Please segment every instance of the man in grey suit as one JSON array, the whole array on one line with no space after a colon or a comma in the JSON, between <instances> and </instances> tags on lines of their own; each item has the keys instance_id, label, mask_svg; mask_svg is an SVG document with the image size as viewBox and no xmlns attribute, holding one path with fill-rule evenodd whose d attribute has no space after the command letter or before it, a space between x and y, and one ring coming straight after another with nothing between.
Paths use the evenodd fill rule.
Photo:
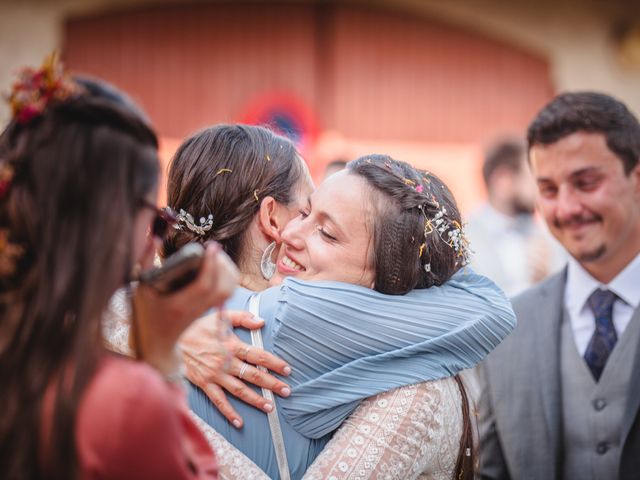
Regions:
<instances>
[{"instance_id":1,"label":"man in grey suit","mask_svg":"<svg viewBox=\"0 0 640 480\"><path fill-rule=\"evenodd\" d=\"M586 92L560 94L540 111L528 129L529 161L539 189L538 207L551 232L571 255L568 264L563 271L515 298L513 304L518 320L517 328L487 359L479 369L482 390L480 402L480 475L487 479L640 479L640 177L640 124L622 103L606 95Z\"/></svg>"}]
</instances>

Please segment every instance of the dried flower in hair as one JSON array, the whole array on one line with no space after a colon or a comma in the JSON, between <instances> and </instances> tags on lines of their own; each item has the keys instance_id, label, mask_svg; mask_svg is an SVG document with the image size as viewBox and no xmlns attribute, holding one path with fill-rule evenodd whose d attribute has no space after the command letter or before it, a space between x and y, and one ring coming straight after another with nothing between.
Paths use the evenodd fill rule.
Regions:
<instances>
[{"instance_id":1,"label":"dried flower in hair","mask_svg":"<svg viewBox=\"0 0 640 480\"><path fill-rule=\"evenodd\" d=\"M424 235L425 241L430 234L436 231L439 237L456 252L457 256L462 259L461 263L465 265L468 261L468 241L464 235L462 227L458 221L448 219L446 209L438 207L438 211L431 219L427 217L424 207L422 205L418 207L422 213L425 219ZM422 256L423 250L422 244L420 250L420 256Z\"/></svg>"},{"instance_id":2,"label":"dried flower in hair","mask_svg":"<svg viewBox=\"0 0 640 480\"><path fill-rule=\"evenodd\" d=\"M421 193L423 193L423 186L419 184L415 188L416 192Z\"/></svg>"},{"instance_id":3,"label":"dried flower in hair","mask_svg":"<svg viewBox=\"0 0 640 480\"><path fill-rule=\"evenodd\" d=\"M25 68L19 73L19 77L12 87L12 91L8 98L12 111L13 118L19 123L25 124L41 114L52 101L62 101L80 92L80 87L75 84L66 73L55 52L45 59L40 69Z\"/></svg>"}]
</instances>

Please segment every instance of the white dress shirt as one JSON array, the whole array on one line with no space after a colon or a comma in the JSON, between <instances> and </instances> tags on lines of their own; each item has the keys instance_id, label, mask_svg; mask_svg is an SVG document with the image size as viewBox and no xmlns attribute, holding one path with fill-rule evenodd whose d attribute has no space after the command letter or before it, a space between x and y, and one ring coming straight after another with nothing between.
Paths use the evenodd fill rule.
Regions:
<instances>
[{"instance_id":1,"label":"white dress shirt","mask_svg":"<svg viewBox=\"0 0 640 480\"><path fill-rule=\"evenodd\" d=\"M595 330L595 316L587 304L588 297L598 288L610 290L619 297L613 304L613 322L619 339L629 323L634 312L640 303L640 255L637 255L609 284L602 284L591 276L572 256L569 259L564 303L568 311L575 342L579 353L583 356Z\"/></svg>"},{"instance_id":2,"label":"white dress shirt","mask_svg":"<svg viewBox=\"0 0 640 480\"><path fill-rule=\"evenodd\" d=\"M465 232L470 243L471 257L471 265L475 271L492 279L509 297L517 295L531 286L533 282L535 263L545 262L549 274L554 273L566 264L566 252L551 236L544 225L540 224L532 215L519 215L515 217L508 216L496 210L488 203L470 216L465 227ZM535 250L534 246L543 247L544 256Z\"/></svg>"}]
</instances>

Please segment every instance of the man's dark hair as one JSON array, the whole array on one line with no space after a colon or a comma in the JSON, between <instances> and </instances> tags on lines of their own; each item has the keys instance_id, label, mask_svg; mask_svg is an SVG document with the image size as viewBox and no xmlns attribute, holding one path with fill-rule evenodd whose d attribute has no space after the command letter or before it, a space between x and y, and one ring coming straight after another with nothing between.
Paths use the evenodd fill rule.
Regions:
<instances>
[{"instance_id":1,"label":"man's dark hair","mask_svg":"<svg viewBox=\"0 0 640 480\"><path fill-rule=\"evenodd\" d=\"M608 95L594 92L563 93L556 97L539 112L528 128L527 140L529 150L537 144L546 145L552 144L565 137L578 131L600 133L605 136L608 148L620 158L627 174L637 165L640 154L640 125L637 119L627 108L623 103Z\"/></svg>"},{"instance_id":2,"label":"man's dark hair","mask_svg":"<svg viewBox=\"0 0 640 480\"><path fill-rule=\"evenodd\" d=\"M482 170L483 178L486 186L489 187L490 178L497 169L502 168L506 168L515 173L519 172L523 168L524 164L525 146L523 142L514 139L512 140L504 140L497 143L489 149L485 157Z\"/></svg>"}]
</instances>

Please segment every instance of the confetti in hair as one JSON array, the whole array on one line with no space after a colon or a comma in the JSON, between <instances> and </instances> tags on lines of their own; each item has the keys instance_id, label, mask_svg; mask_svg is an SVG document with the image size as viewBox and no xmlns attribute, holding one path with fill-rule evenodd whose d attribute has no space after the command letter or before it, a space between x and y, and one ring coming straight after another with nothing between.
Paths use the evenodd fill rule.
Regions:
<instances>
[{"instance_id":1,"label":"confetti in hair","mask_svg":"<svg viewBox=\"0 0 640 480\"><path fill-rule=\"evenodd\" d=\"M227 173L232 173L232 170L227 168L223 168L219 170L218 171L214 177L214 178L222 174Z\"/></svg>"},{"instance_id":2,"label":"confetti in hair","mask_svg":"<svg viewBox=\"0 0 640 480\"><path fill-rule=\"evenodd\" d=\"M259 203L260 201L258 196L259 190L257 189L255 190L254 190L253 194L256 201L257 202Z\"/></svg>"}]
</instances>

